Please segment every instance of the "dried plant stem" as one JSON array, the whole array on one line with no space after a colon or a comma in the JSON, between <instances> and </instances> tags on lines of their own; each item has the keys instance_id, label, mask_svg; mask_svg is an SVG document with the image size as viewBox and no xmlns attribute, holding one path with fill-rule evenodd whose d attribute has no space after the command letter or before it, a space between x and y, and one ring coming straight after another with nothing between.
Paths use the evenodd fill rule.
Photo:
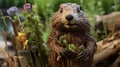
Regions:
<instances>
[{"instance_id":1,"label":"dried plant stem","mask_svg":"<svg viewBox=\"0 0 120 67\"><path fill-rule=\"evenodd\" d=\"M6 38L5 32L2 28L2 35L5 42L6 47L7 49L6 50L9 58L8 46Z\"/></svg>"},{"instance_id":2,"label":"dried plant stem","mask_svg":"<svg viewBox=\"0 0 120 67\"><path fill-rule=\"evenodd\" d=\"M5 19L4 17L3 22L5 25L6 29L8 29L8 26L5 20Z\"/></svg>"},{"instance_id":3,"label":"dried plant stem","mask_svg":"<svg viewBox=\"0 0 120 67\"><path fill-rule=\"evenodd\" d=\"M3 50L0 46L0 52L5 56L3 57L8 58L8 55L5 50ZM0 45L1 45L1 44L0 43Z\"/></svg>"},{"instance_id":4,"label":"dried plant stem","mask_svg":"<svg viewBox=\"0 0 120 67\"><path fill-rule=\"evenodd\" d=\"M8 46L6 38L5 32L2 28L2 35L5 42L6 48L7 48L5 52L1 47L0 50L3 54L5 57L5 58L9 64L9 67L12 67L13 63L9 55L8 48Z\"/></svg>"},{"instance_id":5,"label":"dried plant stem","mask_svg":"<svg viewBox=\"0 0 120 67\"><path fill-rule=\"evenodd\" d=\"M10 57L9 57L7 52L0 47L0 51L3 55L8 63L9 63L9 67L12 67L13 63Z\"/></svg>"},{"instance_id":6,"label":"dried plant stem","mask_svg":"<svg viewBox=\"0 0 120 67\"><path fill-rule=\"evenodd\" d=\"M15 20L12 20L11 24L12 24L15 36L19 35L17 33L16 25L17 26L16 24L15 26Z\"/></svg>"}]
</instances>

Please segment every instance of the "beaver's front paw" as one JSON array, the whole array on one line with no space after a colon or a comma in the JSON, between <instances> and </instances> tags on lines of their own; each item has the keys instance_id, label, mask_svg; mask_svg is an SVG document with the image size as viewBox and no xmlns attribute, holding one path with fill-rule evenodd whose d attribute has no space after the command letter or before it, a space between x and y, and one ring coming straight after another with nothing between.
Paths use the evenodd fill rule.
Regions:
<instances>
[{"instance_id":1,"label":"beaver's front paw","mask_svg":"<svg viewBox=\"0 0 120 67\"><path fill-rule=\"evenodd\" d=\"M85 61L89 59L90 57L90 50L89 52L86 48L85 50L79 53L78 54L76 60L79 61Z\"/></svg>"},{"instance_id":2,"label":"beaver's front paw","mask_svg":"<svg viewBox=\"0 0 120 67\"><path fill-rule=\"evenodd\" d=\"M75 53L71 51L66 48L62 48L60 52L58 53L56 54L58 54L57 61L61 61L59 60L63 57L72 57L76 56L76 53Z\"/></svg>"},{"instance_id":3,"label":"beaver's front paw","mask_svg":"<svg viewBox=\"0 0 120 67\"><path fill-rule=\"evenodd\" d=\"M63 48L61 55L64 56L68 57L72 56L72 57L76 55L76 53L72 52L73 51L66 49L68 48Z\"/></svg>"}]
</instances>

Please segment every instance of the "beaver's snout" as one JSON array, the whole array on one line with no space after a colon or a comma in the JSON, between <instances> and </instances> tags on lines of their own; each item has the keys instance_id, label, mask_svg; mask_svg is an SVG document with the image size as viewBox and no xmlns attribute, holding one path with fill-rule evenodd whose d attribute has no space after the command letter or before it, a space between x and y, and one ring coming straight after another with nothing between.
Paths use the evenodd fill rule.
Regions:
<instances>
[{"instance_id":1,"label":"beaver's snout","mask_svg":"<svg viewBox=\"0 0 120 67\"><path fill-rule=\"evenodd\" d=\"M67 21L71 21L73 18L74 17L70 14L65 17Z\"/></svg>"}]
</instances>

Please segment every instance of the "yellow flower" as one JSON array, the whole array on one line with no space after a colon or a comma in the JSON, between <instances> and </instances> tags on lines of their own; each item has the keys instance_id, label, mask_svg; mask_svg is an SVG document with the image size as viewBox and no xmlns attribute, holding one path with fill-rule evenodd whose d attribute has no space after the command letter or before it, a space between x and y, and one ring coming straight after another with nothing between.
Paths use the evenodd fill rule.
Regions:
<instances>
[{"instance_id":1,"label":"yellow flower","mask_svg":"<svg viewBox=\"0 0 120 67\"><path fill-rule=\"evenodd\" d=\"M25 49L27 45L28 41L27 39L24 43L23 41L23 49Z\"/></svg>"},{"instance_id":2,"label":"yellow flower","mask_svg":"<svg viewBox=\"0 0 120 67\"><path fill-rule=\"evenodd\" d=\"M18 32L17 40L21 42L25 42L27 39L27 35L24 33Z\"/></svg>"}]
</instances>

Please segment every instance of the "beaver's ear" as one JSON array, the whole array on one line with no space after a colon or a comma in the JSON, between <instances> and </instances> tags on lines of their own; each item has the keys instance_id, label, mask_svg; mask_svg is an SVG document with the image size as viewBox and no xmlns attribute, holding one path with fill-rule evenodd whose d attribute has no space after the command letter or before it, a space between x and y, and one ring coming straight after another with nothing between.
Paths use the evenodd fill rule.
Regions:
<instances>
[{"instance_id":1,"label":"beaver's ear","mask_svg":"<svg viewBox=\"0 0 120 67\"><path fill-rule=\"evenodd\" d=\"M82 9L83 8L79 6L78 8L77 6L77 12L80 12Z\"/></svg>"},{"instance_id":2,"label":"beaver's ear","mask_svg":"<svg viewBox=\"0 0 120 67\"><path fill-rule=\"evenodd\" d=\"M58 9L61 9L63 6L63 4L59 4L61 5L58 5Z\"/></svg>"},{"instance_id":3,"label":"beaver's ear","mask_svg":"<svg viewBox=\"0 0 120 67\"><path fill-rule=\"evenodd\" d=\"M57 11L60 11L61 7L61 6L60 4L57 8Z\"/></svg>"}]
</instances>

